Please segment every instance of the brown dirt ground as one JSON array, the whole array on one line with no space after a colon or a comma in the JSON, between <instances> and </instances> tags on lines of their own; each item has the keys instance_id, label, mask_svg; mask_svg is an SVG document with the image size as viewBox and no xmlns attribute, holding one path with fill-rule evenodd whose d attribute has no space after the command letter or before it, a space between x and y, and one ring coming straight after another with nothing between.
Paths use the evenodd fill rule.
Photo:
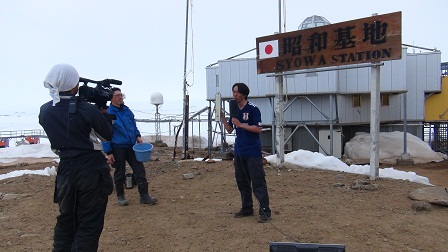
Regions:
<instances>
[{"instance_id":1,"label":"brown dirt ground","mask_svg":"<svg viewBox=\"0 0 448 252\"><path fill-rule=\"evenodd\" d=\"M152 206L139 204L137 188L125 190L130 205L123 207L117 206L115 194L110 196L105 221L105 226L100 240L99 251L269 251L269 241L345 244L348 251L446 251L448 246L448 207L433 205L429 211L416 212L411 208L412 201L407 193L426 186L401 180L379 179L373 181L380 189L372 191L349 189L356 179L370 180L367 176L289 166L280 169L269 164L265 166L273 216L273 221L265 224L258 224L255 217L235 219L232 214L240 207L240 197L235 183L232 161L211 163L180 160L180 150L176 159L172 161L172 148L157 148L152 157L160 160L145 163L149 178L151 193L159 198L159 204ZM57 205L52 202L54 177L27 175L0 181L0 239L0 251L51 251L53 230L58 210ZM430 179L431 184L448 188L448 161L410 166L392 166L397 169L415 172ZM47 160L24 160L0 167L0 174L20 169L42 169L53 164ZM204 151L189 152L193 156L204 157ZM185 173L194 173L193 179L183 179Z\"/></svg>"}]
</instances>

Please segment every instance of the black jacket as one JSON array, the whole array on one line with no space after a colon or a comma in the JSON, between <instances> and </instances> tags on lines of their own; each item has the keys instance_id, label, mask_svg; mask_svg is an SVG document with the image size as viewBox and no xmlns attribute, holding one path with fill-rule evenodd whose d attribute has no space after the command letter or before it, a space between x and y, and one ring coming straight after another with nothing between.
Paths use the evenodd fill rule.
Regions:
<instances>
[{"instance_id":1,"label":"black jacket","mask_svg":"<svg viewBox=\"0 0 448 252\"><path fill-rule=\"evenodd\" d=\"M46 133L51 144L51 148L58 151L60 159L81 157L84 154L102 150L101 143L98 138L103 141L110 141L112 137L112 129L110 124L97 107L85 101L73 96L61 96L60 102L53 106L51 100L40 107L39 121ZM72 104L72 113L69 113L69 108L71 102Z\"/></svg>"}]
</instances>

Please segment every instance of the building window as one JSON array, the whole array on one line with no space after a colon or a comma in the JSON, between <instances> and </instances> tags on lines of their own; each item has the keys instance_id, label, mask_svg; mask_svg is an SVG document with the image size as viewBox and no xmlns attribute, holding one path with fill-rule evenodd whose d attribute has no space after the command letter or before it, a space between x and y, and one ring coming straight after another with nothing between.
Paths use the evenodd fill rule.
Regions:
<instances>
[{"instance_id":1,"label":"building window","mask_svg":"<svg viewBox=\"0 0 448 252\"><path fill-rule=\"evenodd\" d=\"M381 106L389 106L389 94L381 94Z\"/></svg>"},{"instance_id":2,"label":"building window","mask_svg":"<svg viewBox=\"0 0 448 252\"><path fill-rule=\"evenodd\" d=\"M361 105L361 95L353 95L352 100L353 107L360 107Z\"/></svg>"}]
</instances>

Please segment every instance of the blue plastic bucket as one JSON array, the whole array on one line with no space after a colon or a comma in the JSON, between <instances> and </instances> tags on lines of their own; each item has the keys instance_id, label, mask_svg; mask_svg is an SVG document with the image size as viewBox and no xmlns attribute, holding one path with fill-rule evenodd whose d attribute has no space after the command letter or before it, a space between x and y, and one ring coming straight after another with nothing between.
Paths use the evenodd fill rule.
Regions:
<instances>
[{"instance_id":1,"label":"blue plastic bucket","mask_svg":"<svg viewBox=\"0 0 448 252\"><path fill-rule=\"evenodd\" d=\"M138 143L133 146L133 149L135 153L136 159L141 162L145 162L150 160L151 154L153 147L153 145L149 143Z\"/></svg>"}]
</instances>

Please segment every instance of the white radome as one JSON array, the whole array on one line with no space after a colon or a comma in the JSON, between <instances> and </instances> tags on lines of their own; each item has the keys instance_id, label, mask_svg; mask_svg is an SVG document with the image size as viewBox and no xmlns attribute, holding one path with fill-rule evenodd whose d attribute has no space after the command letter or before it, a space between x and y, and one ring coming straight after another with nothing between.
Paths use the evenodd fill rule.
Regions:
<instances>
[{"instance_id":1,"label":"white radome","mask_svg":"<svg viewBox=\"0 0 448 252\"><path fill-rule=\"evenodd\" d=\"M155 93L151 94L150 101L151 104L156 105L162 105L163 103L163 95L159 92L153 92Z\"/></svg>"}]
</instances>

